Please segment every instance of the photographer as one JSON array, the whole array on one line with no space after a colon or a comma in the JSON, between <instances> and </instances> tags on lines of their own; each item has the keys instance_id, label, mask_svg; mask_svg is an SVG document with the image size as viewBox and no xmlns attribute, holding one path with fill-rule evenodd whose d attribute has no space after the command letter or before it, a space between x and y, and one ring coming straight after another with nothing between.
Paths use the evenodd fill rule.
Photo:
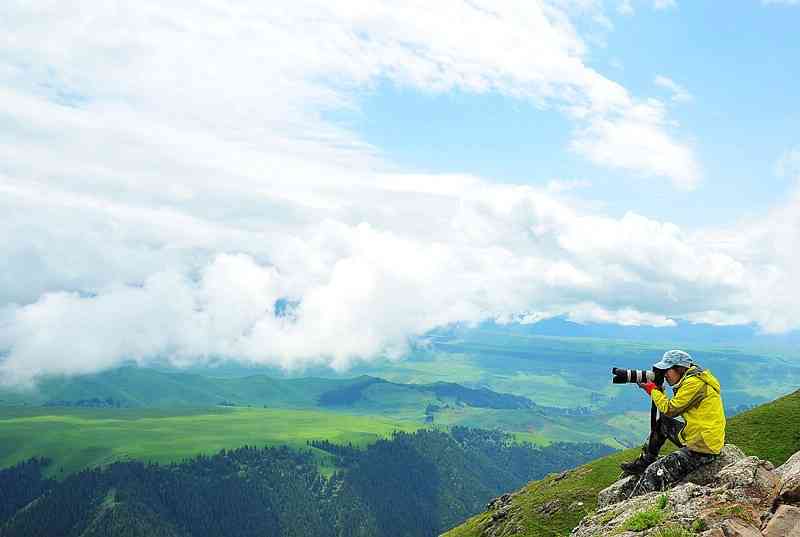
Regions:
<instances>
[{"instance_id":1,"label":"photographer","mask_svg":"<svg viewBox=\"0 0 800 537\"><path fill-rule=\"evenodd\" d=\"M632 495L637 495L664 489L679 481L689 473L714 459L720 452L724 444L725 420L719 381L709 372L696 364L688 353L678 350L672 350L665 353L660 361L653 365L654 369L663 370L665 379L673 389L673 398L668 398L655 383L649 382L637 384L651 397L653 403L658 410L659 416L651 430L648 442L637 460L619 465L626 474L641 475ZM658 454L667 439L680 448L658 460ZM676 420L679 415L684 421Z\"/></svg>"}]
</instances>

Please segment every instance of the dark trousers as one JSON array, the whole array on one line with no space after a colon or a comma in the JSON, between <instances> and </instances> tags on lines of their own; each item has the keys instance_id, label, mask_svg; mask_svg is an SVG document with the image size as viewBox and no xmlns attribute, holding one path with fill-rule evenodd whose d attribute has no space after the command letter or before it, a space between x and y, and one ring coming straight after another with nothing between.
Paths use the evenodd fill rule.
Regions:
<instances>
[{"instance_id":1,"label":"dark trousers","mask_svg":"<svg viewBox=\"0 0 800 537\"><path fill-rule=\"evenodd\" d=\"M655 429L651 431L647 446L648 453L656 456L668 439L680 448L649 465L634 487L631 496L635 496L655 491L662 491L679 482L687 475L701 466L714 460L718 456L691 451L681 443L678 437L681 430L685 427L685 423L676 419L661 415L657 421Z\"/></svg>"},{"instance_id":2,"label":"dark trousers","mask_svg":"<svg viewBox=\"0 0 800 537\"><path fill-rule=\"evenodd\" d=\"M685 422L663 415L659 415L655 428L651 430L647 445L647 453L656 458L668 438L677 447L683 447L682 443L679 439L679 434L685 426Z\"/></svg>"}]
</instances>

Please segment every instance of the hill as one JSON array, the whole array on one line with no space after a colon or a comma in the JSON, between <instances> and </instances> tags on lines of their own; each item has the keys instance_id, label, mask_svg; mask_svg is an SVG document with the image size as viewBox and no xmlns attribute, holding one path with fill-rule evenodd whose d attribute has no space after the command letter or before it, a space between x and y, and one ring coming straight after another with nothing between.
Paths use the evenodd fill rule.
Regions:
<instances>
[{"instance_id":1,"label":"hill","mask_svg":"<svg viewBox=\"0 0 800 537\"><path fill-rule=\"evenodd\" d=\"M279 408L304 408L333 407L376 412L382 411L396 413L412 408L421 415L428 404L447 404L498 409L528 409L536 407L536 403L525 397L495 392L486 388L470 388L449 381L429 384L413 384L390 382L384 379L366 375L354 378L275 378L262 374L239 377L214 377L192 373L167 372L145 367L127 366L96 374L67 377L48 377L41 380L34 389L23 391L7 389L0 391L0 405L56 406L65 407L163 408L225 406L263 406Z\"/></svg>"},{"instance_id":2,"label":"hill","mask_svg":"<svg viewBox=\"0 0 800 537\"><path fill-rule=\"evenodd\" d=\"M514 495L513 505L522 510L525 526L522 533L513 533L519 536L567 536L583 517L595 508L597 493L615 481L620 475L618 464L637 455L637 449L629 449L594 461L563 474L549 476L542 480L531 483ZM749 455L753 455L779 465L800 448L800 390L791 394L736 416L729 420L726 441L738 445ZM470 519L463 524L445 533L445 537L483 537L482 528L492 515L485 512Z\"/></svg>"}]
</instances>

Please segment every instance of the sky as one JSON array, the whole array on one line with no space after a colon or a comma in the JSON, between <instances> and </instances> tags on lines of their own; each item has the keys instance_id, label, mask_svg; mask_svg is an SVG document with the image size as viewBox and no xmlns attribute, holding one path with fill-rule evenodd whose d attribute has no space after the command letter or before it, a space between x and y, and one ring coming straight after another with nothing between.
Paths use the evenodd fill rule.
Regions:
<instances>
[{"instance_id":1,"label":"sky","mask_svg":"<svg viewBox=\"0 0 800 537\"><path fill-rule=\"evenodd\" d=\"M767 334L800 329L800 94L797 90L800 4L793 0L725 2L665 0L388 1L196 2L29 2L10 0L0 10L0 384L29 385L44 375L96 372L129 361L167 360L182 366L223 358L296 370L322 365L341 371L361 361L402 358L412 341L435 327L456 322L529 322L560 315L579 321L670 327L678 321L727 325L752 323Z\"/></svg>"}]
</instances>

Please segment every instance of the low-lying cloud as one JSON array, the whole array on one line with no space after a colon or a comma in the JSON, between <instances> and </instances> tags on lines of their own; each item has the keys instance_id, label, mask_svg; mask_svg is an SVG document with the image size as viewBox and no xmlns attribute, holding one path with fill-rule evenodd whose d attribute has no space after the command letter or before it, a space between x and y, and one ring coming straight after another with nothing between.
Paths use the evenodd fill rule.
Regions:
<instances>
[{"instance_id":1,"label":"low-lying cloud","mask_svg":"<svg viewBox=\"0 0 800 537\"><path fill-rule=\"evenodd\" d=\"M166 359L185 364L223 357L296 369L318 364L344 370L355 361L402 355L413 338L443 324L490 318L528 320L564 314L578 320L663 326L680 319L756 321L767 331L798 328L797 285L798 197L757 221L726 230L689 231L632 212L614 219L567 197L568 188L516 186L467 175L404 173L352 132L325 120L325 111L358 106L353 90L386 81L420 91L493 93L562 111L575 130L569 149L599 165L669 181L679 188L693 189L702 175L691 148L674 133L663 102L638 98L585 64L586 46L571 23L574 14L548 2L437 2L421 8L392 2L299 2L277 8L274 3L134 4L10 4L0 25L7 39L0 64L0 282L0 377L3 383L28 383L42 374L92 372L130 360Z\"/></svg>"}]
</instances>

